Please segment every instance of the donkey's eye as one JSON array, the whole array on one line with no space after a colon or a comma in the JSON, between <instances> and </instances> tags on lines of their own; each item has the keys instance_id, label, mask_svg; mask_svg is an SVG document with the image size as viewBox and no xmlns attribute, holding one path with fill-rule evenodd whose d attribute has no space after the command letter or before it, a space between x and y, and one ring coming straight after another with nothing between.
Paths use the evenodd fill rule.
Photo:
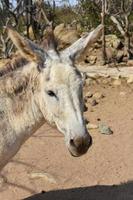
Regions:
<instances>
[{"instance_id":1,"label":"donkey's eye","mask_svg":"<svg viewBox=\"0 0 133 200\"><path fill-rule=\"evenodd\" d=\"M47 91L47 94L52 97L56 97L56 95L52 90L48 90L50 91Z\"/></svg>"}]
</instances>

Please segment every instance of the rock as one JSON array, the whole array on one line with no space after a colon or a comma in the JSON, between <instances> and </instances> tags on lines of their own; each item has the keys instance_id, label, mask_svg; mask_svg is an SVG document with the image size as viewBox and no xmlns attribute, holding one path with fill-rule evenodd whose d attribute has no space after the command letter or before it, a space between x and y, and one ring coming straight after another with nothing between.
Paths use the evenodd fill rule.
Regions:
<instances>
[{"instance_id":1,"label":"rock","mask_svg":"<svg viewBox=\"0 0 133 200\"><path fill-rule=\"evenodd\" d=\"M66 24L62 23L58 25L57 25L54 30L55 37L59 37L58 36L60 33L61 32L65 29L65 25Z\"/></svg>"},{"instance_id":2,"label":"rock","mask_svg":"<svg viewBox=\"0 0 133 200\"><path fill-rule=\"evenodd\" d=\"M119 78L117 81L116 79L113 83L113 85L118 86L122 85L121 84L121 80Z\"/></svg>"},{"instance_id":3,"label":"rock","mask_svg":"<svg viewBox=\"0 0 133 200\"><path fill-rule=\"evenodd\" d=\"M97 56L93 55L89 56L87 55L84 61L86 62L84 63L90 63L91 65L95 64L97 60Z\"/></svg>"},{"instance_id":4,"label":"rock","mask_svg":"<svg viewBox=\"0 0 133 200\"><path fill-rule=\"evenodd\" d=\"M92 106L96 106L98 103L94 98L90 103Z\"/></svg>"},{"instance_id":5,"label":"rock","mask_svg":"<svg viewBox=\"0 0 133 200\"><path fill-rule=\"evenodd\" d=\"M106 44L107 47L113 47L115 49L120 48L118 47L122 46L121 40L115 35L113 34L109 34L105 36Z\"/></svg>"},{"instance_id":6,"label":"rock","mask_svg":"<svg viewBox=\"0 0 133 200\"><path fill-rule=\"evenodd\" d=\"M106 77L106 79L104 79L103 78L102 83L106 85L110 82L110 79L109 81Z\"/></svg>"},{"instance_id":7,"label":"rock","mask_svg":"<svg viewBox=\"0 0 133 200\"><path fill-rule=\"evenodd\" d=\"M89 123L87 125L87 129L97 129L98 127L98 125Z\"/></svg>"},{"instance_id":8,"label":"rock","mask_svg":"<svg viewBox=\"0 0 133 200\"><path fill-rule=\"evenodd\" d=\"M124 97L126 94L126 92L120 92L120 96Z\"/></svg>"},{"instance_id":9,"label":"rock","mask_svg":"<svg viewBox=\"0 0 133 200\"><path fill-rule=\"evenodd\" d=\"M90 56L89 57L89 63L92 64L92 65L96 63L97 59L97 57L92 55Z\"/></svg>"},{"instance_id":10,"label":"rock","mask_svg":"<svg viewBox=\"0 0 133 200\"><path fill-rule=\"evenodd\" d=\"M94 111L91 107L90 112L94 112Z\"/></svg>"},{"instance_id":11,"label":"rock","mask_svg":"<svg viewBox=\"0 0 133 200\"><path fill-rule=\"evenodd\" d=\"M99 124L99 130L101 134L105 134L108 135L113 134L113 132L110 127L105 124Z\"/></svg>"},{"instance_id":12,"label":"rock","mask_svg":"<svg viewBox=\"0 0 133 200\"><path fill-rule=\"evenodd\" d=\"M97 99L101 99L105 97L104 96L102 93L98 92L97 92L92 96Z\"/></svg>"},{"instance_id":13,"label":"rock","mask_svg":"<svg viewBox=\"0 0 133 200\"><path fill-rule=\"evenodd\" d=\"M92 81L92 79L91 78L87 78L85 81L85 85L87 86L91 85Z\"/></svg>"},{"instance_id":14,"label":"rock","mask_svg":"<svg viewBox=\"0 0 133 200\"><path fill-rule=\"evenodd\" d=\"M34 179L38 178L36 179L41 178L42 178L46 181L50 182L51 183L55 183L53 184L57 183L57 182L54 177L50 174L45 172L34 172L30 173L30 178Z\"/></svg>"},{"instance_id":15,"label":"rock","mask_svg":"<svg viewBox=\"0 0 133 200\"><path fill-rule=\"evenodd\" d=\"M85 63L90 63L89 56L87 55L84 60Z\"/></svg>"},{"instance_id":16,"label":"rock","mask_svg":"<svg viewBox=\"0 0 133 200\"><path fill-rule=\"evenodd\" d=\"M133 65L133 60L128 60L127 65L132 67Z\"/></svg>"},{"instance_id":17,"label":"rock","mask_svg":"<svg viewBox=\"0 0 133 200\"><path fill-rule=\"evenodd\" d=\"M127 80L128 85L129 84L133 83L133 76L130 76Z\"/></svg>"},{"instance_id":18,"label":"rock","mask_svg":"<svg viewBox=\"0 0 133 200\"><path fill-rule=\"evenodd\" d=\"M79 39L80 36L79 35L77 30L75 29L73 29L69 27L65 27L65 25L63 24L59 24L61 25L56 26L54 30L55 37L57 38L58 42L59 50L62 49L63 49L68 46L75 42L75 41Z\"/></svg>"}]
</instances>

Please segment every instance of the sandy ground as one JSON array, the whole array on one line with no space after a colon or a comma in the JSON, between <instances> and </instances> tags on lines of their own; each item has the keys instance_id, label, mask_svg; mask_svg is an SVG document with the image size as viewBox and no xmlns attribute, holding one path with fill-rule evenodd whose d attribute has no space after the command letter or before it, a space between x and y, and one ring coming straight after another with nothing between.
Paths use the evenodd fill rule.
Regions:
<instances>
[{"instance_id":1,"label":"sandy ground","mask_svg":"<svg viewBox=\"0 0 133 200\"><path fill-rule=\"evenodd\" d=\"M99 101L99 104L93 107L88 104L88 110L85 114L86 117L91 123L96 124L103 122L110 126L114 133L111 135L100 134L98 130L90 130L93 140L93 144L87 154L79 158L75 158L70 155L64 143L63 135L61 134L55 129L46 124L28 140L14 158L5 168L2 173L6 181L0 188L0 200L16 200L20 199L35 200L133 200L133 85L128 86L126 85L122 85L118 87L100 85L96 84L84 89L87 91L95 92L99 91L103 93L105 97Z\"/></svg>"}]
</instances>

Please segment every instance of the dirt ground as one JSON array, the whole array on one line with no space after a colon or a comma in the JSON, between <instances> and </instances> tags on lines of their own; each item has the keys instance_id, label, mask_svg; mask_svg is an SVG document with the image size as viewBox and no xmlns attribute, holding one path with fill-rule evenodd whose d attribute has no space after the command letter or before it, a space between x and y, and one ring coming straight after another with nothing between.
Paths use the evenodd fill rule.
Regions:
<instances>
[{"instance_id":1,"label":"dirt ground","mask_svg":"<svg viewBox=\"0 0 133 200\"><path fill-rule=\"evenodd\" d=\"M95 84L84 90L93 92L91 93L100 92L106 96L98 102L97 106L92 107L89 103L88 110L85 114L86 118L93 124L105 123L110 126L113 131L113 135L105 135L100 133L98 129L90 130L93 139L93 143L91 148L84 156L77 158L72 157L66 148L63 135L61 134L55 129L46 124L42 127L26 142L18 153L13 159L5 168L2 173L5 179L6 183L3 183L0 189L0 200L16 200L20 199L35 200L133 200L133 85L110 86Z\"/></svg>"}]
</instances>

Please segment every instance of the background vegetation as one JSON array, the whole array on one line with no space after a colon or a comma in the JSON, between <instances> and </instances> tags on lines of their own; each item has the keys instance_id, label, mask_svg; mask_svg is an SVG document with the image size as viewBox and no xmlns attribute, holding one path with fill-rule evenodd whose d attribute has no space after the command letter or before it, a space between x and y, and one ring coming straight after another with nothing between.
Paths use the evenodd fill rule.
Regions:
<instances>
[{"instance_id":1,"label":"background vegetation","mask_svg":"<svg viewBox=\"0 0 133 200\"><path fill-rule=\"evenodd\" d=\"M42 39L44 32L45 28L51 21L54 29L58 24L63 23L67 25L70 24L78 24L81 32L88 31L95 28L99 24L102 22L105 27L103 34L103 46L105 41L104 34L110 34L114 33L124 41L124 51L128 58L131 58L132 37L133 23L133 0L79 0L75 1L69 0L0 0L0 14L1 18L0 23L0 57L9 57L13 47L12 47L8 38L5 33L4 27L9 26L13 27L31 39L30 30L32 29L35 38L34 39L38 41ZM105 51L104 47L102 51ZM104 57L106 56L103 52Z\"/></svg>"}]
</instances>

